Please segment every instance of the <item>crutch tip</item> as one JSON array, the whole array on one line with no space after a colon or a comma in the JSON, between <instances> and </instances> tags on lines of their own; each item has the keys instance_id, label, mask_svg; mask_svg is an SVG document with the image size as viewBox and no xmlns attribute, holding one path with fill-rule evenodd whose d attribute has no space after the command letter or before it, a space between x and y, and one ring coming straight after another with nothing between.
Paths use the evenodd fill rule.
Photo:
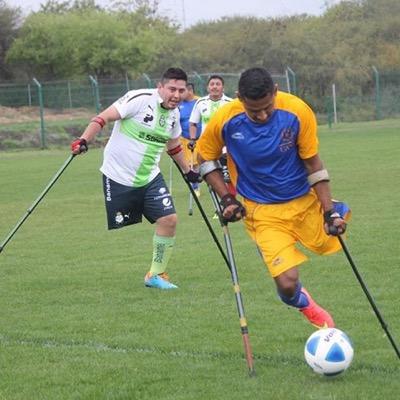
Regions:
<instances>
[{"instance_id":1,"label":"crutch tip","mask_svg":"<svg viewBox=\"0 0 400 400\"><path fill-rule=\"evenodd\" d=\"M254 368L250 368L252 369L249 369L249 377L254 378L256 377L256 372Z\"/></svg>"}]
</instances>

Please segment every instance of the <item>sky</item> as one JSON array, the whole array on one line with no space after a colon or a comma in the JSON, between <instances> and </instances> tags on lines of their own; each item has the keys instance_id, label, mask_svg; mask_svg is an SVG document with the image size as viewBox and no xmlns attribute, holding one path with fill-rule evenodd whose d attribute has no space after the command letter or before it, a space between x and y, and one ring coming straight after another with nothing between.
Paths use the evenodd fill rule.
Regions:
<instances>
[{"instance_id":1,"label":"sky","mask_svg":"<svg viewBox=\"0 0 400 400\"><path fill-rule=\"evenodd\" d=\"M300 14L304 13L312 15L321 15L326 9L327 5L339 4L340 0L239 0L159 0L159 13L173 19L183 27L187 28L201 21L206 21L217 20L224 16L255 16L263 18L278 17ZM25 15L32 11L38 11L41 3L45 3L45 0L5 0L8 5L21 7ZM97 4L106 7L110 4L110 0L96 0Z\"/></svg>"}]
</instances>

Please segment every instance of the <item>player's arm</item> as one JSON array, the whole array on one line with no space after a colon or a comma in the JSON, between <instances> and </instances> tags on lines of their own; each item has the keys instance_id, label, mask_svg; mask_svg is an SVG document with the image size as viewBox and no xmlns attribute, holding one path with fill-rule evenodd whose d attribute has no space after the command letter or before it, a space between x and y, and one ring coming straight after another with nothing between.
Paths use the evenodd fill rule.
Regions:
<instances>
[{"instance_id":1,"label":"player's arm","mask_svg":"<svg viewBox=\"0 0 400 400\"><path fill-rule=\"evenodd\" d=\"M88 148L87 144L93 140L95 136L99 133L106 124L122 118L119 113L115 106L112 105L106 109L96 116L92 118L83 133L78 139L74 140L71 144L71 150L73 154L79 154L83 152L86 152Z\"/></svg>"},{"instance_id":2,"label":"player's arm","mask_svg":"<svg viewBox=\"0 0 400 400\"><path fill-rule=\"evenodd\" d=\"M225 115L223 114L211 119L206 129L202 134L199 140L198 153L198 161L200 165L200 173L202 177L212 188L218 195L221 199L222 212L225 219L230 222L234 222L240 220L245 214L245 210L242 204L229 192L222 173L222 167L219 161L224 145L221 133L224 122Z\"/></svg>"},{"instance_id":3,"label":"player's arm","mask_svg":"<svg viewBox=\"0 0 400 400\"><path fill-rule=\"evenodd\" d=\"M187 146L190 150L194 150L196 146L197 134L197 127L201 120L201 116L198 104L200 103L196 102L192 110L189 120L189 135L190 141Z\"/></svg>"},{"instance_id":4,"label":"player's arm","mask_svg":"<svg viewBox=\"0 0 400 400\"><path fill-rule=\"evenodd\" d=\"M318 154L317 154L312 157L303 160L303 161L308 172L308 181L310 185L315 191L323 209L325 224L325 229L327 233L336 235L344 233L346 228L346 222L334 209L332 201L332 198L329 181L330 180L328 172L324 167L321 159Z\"/></svg>"},{"instance_id":5,"label":"player's arm","mask_svg":"<svg viewBox=\"0 0 400 400\"><path fill-rule=\"evenodd\" d=\"M179 166L190 182L201 182L200 174L191 169L184 155L181 142L179 137L170 139L167 143L167 152L170 157L172 157Z\"/></svg>"}]
</instances>

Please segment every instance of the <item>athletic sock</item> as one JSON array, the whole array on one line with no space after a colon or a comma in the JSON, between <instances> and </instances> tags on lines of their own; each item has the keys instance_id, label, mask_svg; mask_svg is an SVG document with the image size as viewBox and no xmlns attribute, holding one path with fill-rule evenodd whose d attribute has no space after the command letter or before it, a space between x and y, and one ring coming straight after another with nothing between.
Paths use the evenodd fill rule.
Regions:
<instances>
[{"instance_id":1,"label":"athletic sock","mask_svg":"<svg viewBox=\"0 0 400 400\"><path fill-rule=\"evenodd\" d=\"M309 302L307 296L301 291L302 287L301 283L299 281L296 286L296 288L295 293L293 297L289 297L282 294L278 292L278 294L281 299L284 303L297 308L303 308L308 306Z\"/></svg>"},{"instance_id":2,"label":"athletic sock","mask_svg":"<svg viewBox=\"0 0 400 400\"><path fill-rule=\"evenodd\" d=\"M165 272L167 265L172 254L173 249L175 241L175 237L169 237L159 236L156 234L154 234L153 241L153 254L152 263L150 269L150 273L153 275L157 275L161 273Z\"/></svg>"}]
</instances>

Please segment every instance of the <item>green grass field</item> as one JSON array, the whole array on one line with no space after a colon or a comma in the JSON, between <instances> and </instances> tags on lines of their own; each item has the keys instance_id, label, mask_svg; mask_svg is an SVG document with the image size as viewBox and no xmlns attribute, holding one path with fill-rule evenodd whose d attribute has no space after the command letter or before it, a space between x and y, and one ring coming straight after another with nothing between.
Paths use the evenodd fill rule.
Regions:
<instances>
[{"instance_id":1,"label":"green grass field","mask_svg":"<svg viewBox=\"0 0 400 400\"><path fill-rule=\"evenodd\" d=\"M257 371L257 378L248 378L234 294L229 273L196 208L192 217L188 216L188 193L178 173L174 168L172 189L180 221L176 248L168 270L180 289L175 292L161 292L143 287L143 277L149 266L153 228L147 223L111 232L106 230L99 166L103 153L96 149L76 158L0 255L0 399L168 399L172 400L211 399L311 399L316 400L397 399L400 392L399 361L343 254L326 257L310 256L310 261L301 267L302 281L318 301L332 312L338 327L351 336L355 349L354 363L346 373L334 379L320 377L310 370L303 358L304 342L314 330L299 313L282 305L276 295L274 286L241 223L231 224L230 229ZM400 342L399 280L400 248L399 243L400 119L370 123L340 125L331 130L323 127L320 134L321 154L331 175L334 196L350 203L353 213L347 243L355 261L395 339ZM0 241L4 239L70 154L65 150L32 151L0 153ZM213 214L210 199L203 186L201 201L209 216ZM164 156L162 167L168 182L170 161ZM222 232L215 220L211 221L223 244Z\"/></svg>"}]
</instances>

